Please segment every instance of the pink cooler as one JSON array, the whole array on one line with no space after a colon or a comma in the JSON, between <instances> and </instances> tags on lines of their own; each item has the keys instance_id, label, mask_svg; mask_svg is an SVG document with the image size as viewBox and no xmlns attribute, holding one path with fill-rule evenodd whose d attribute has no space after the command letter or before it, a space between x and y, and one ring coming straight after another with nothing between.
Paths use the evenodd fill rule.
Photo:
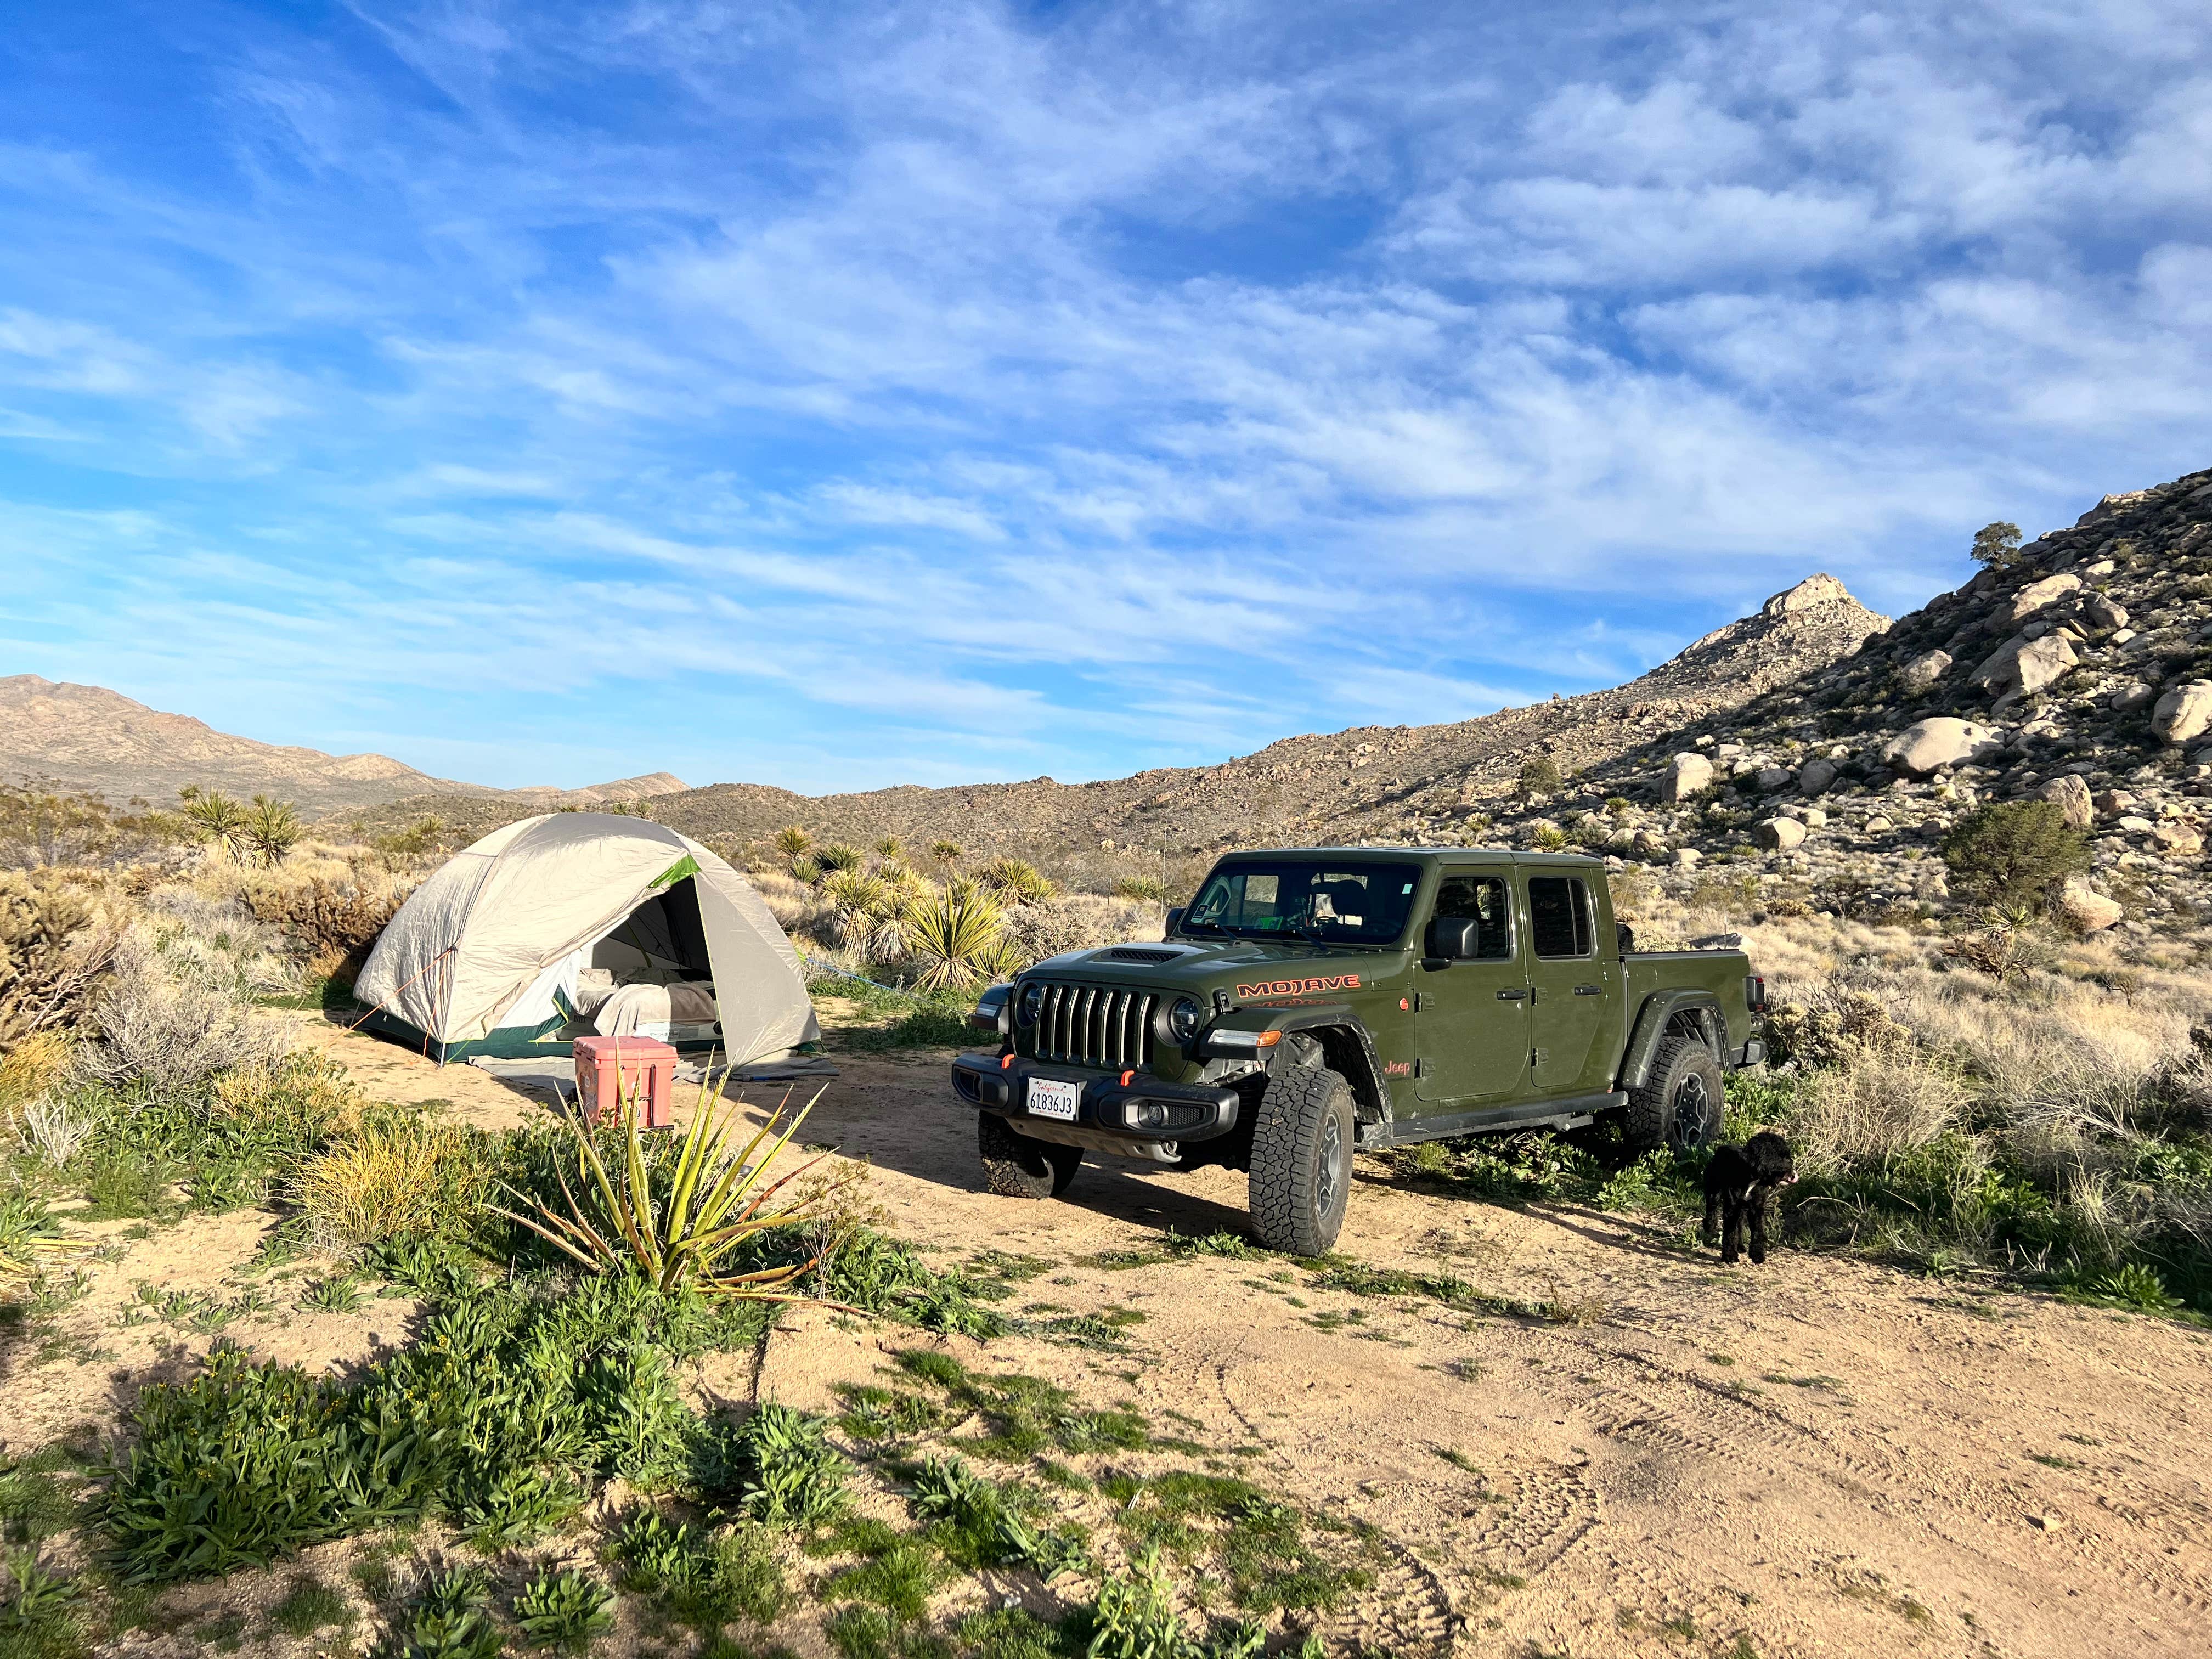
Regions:
<instances>
[{"instance_id":1,"label":"pink cooler","mask_svg":"<svg viewBox=\"0 0 2212 1659\"><path fill-rule=\"evenodd\" d=\"M626 1103L634 1102L640 1113L641 1127L670 1127L677 1051L666 1042L647 1037L592 1036L577 1039L574 1044L575 1082L585 1122L596 1126L604 1109L619 1112Z\"/></svg>"}]
</instances>

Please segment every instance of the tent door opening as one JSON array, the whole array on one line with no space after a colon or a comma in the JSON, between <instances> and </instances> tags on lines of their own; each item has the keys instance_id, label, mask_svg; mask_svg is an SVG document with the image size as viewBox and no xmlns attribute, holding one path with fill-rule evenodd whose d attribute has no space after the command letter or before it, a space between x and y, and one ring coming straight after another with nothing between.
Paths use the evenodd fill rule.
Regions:
<instances>
[{"instance_id":1,"label":"tent door opening","mask_svg":"<svg viewBox=\"0 0 2212 1659\"><path fill-rule=\"evenodd\" d=\"M599 939L580 949L571 1006L580 1029L575 1034L650 1036L683 1048L711 1046L721 1037L714 992L713 963L694 878L687 877L646 900Z\"/></svg>"}]
</instances>

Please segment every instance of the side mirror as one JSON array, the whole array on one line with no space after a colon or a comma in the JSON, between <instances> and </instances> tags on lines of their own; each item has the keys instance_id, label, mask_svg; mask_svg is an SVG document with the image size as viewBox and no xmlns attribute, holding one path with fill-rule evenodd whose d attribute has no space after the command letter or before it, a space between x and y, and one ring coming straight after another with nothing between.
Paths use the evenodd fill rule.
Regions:
<instances>
[{"instance_id":1,"label":"side mirror","mask_svg":"<svg viewBox=\"0 0 2212 1659\"><path fill-rule=\"evenodd\" d=\"M1164 938L1172 938L1177 931L1186 913L1185 907L1172 907L1167 909L1164 931Z\"/></svg>"},{"instance_id":2,"label":"side mirror","mask_svg":"<svg viewBox=\"0 0 2212 1659\"><path fill-rule=\"evenodd\" d=\"M1474 919L1437 917L1428 925L1424 951L1428 957L1454 960L1475 959L1480 951L1480 922Z\"/></svg>"}]
</instances>

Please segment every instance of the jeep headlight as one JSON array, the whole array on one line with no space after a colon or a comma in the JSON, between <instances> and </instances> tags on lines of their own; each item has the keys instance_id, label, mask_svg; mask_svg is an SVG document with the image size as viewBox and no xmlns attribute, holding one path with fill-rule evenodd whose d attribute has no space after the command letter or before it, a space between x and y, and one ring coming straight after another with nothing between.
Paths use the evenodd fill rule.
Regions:
<instances>
[{"instance_id":1,"label":"jeep headlight","mask_svg":"<svg viewBox=\"0 0 2212 1659\"><path fill-rule=\"evenodd\" d=\"M1170 1033L1177 1042L1187 1045L1194 1040L1198 1031L1203 1012L1198 1002L1188 996L1178 1000L1169 1011L1168 1022Z\"/></svg>"},{"instance_id":2,"label":"jeep headlight","mask_svg":"<svg viewBox=\"0 0 2212 1659\"><path fill-rule=\"evenodd\" d=\"M1017 1014L1020 1024L1024 1027L1034 1026L1039 1018L1044 993L1042 983L1033 981L1023 986L1017 1004Z\"/></svg>"}]
</instances>

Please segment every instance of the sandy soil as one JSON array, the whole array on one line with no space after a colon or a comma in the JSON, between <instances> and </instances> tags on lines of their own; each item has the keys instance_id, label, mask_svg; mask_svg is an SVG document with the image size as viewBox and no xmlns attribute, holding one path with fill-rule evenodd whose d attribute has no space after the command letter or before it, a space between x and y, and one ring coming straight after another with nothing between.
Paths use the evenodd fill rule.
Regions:
<instances>
[{"instance_id":1,"label":"sandy soil","mask_svg":"<svg viewBox=\"0 0 2212 1659\"><path fill-rule=\"evenodd\" d=\"M1389 1653L1740 1653L1739 1636L1759 1655L2201 1655L2212 1650L2212 1455L2203 1431L2212 1342L2194 1328L1782 1250L1762 1269L1729 1269L1682 1248L1672 1228L1579 1209L1509 1210L1418 1191L1364 1164L1340 1250L1372 1264L1449 1272L1498 1293L1582 1305L1590 1325L1465 1315L1430 1302L1322 1291L1275 1262L1203 1257L1116 1272L1082 1258L1243 1225L1243 1177L1216 1170L1183 1176L1088 1164L1062 1201L1025 1204L980 1190L972 1121L945 1088L942 1057L846 1055L805 1137L872 1163L873 1191L896 1231L956 1261L985 1249L1033 1255L1057 1264L1024 1291L1075 1311L1135 1308L1130 1355L1097 1354L1010 1337L969 1358L1200 1419L1216 1440L1262 1448L1247 1472L1323 1513L1359 1517L1378 1529L1390 1561L1374 1589L1332 1623L1332 1638ZM10 1359L4 1441L16 1449L82 1420L104 1426L137 1386L205 1349L203 1334L115 1325L135 1281L216 1283L248 1258L270 1218L230 1216L123 1240L61 1328L85 1352ZM815 1311L786 1320L763 1358L716 1365L702 1392L825 1404L834 1382L866 1377L906 1333L851 1333ZM382 1097L436 1101L485 1126L519 1122L543 1108L489 1075L325 1029L313 1034ZM224 1334L265 1352L313 1363L357 1361L400 1335L410 1307L374 1302L357 1314L242 1317Z\"/></svg>"}]
</instances>

